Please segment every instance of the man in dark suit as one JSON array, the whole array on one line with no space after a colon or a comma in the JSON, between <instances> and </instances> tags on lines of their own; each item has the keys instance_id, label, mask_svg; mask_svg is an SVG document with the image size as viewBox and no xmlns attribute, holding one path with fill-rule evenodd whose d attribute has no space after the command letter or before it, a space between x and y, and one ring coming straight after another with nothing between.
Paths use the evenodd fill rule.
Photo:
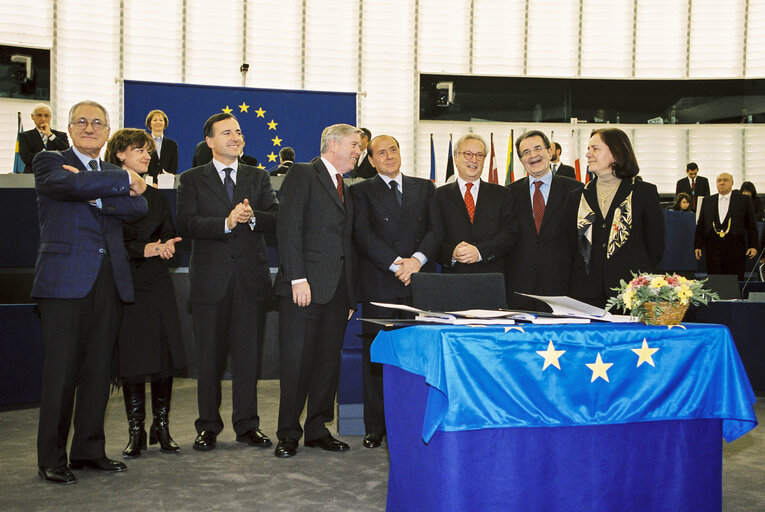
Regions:
<instances>
[{"instance_id":1,"label":"man in dark suit","mask_svg":"<svg viewBox=\"0 0 765 512\"><path fill-rule=\"evenodd\" d=\"M681 193L686 193L690 195L692 199L691 210L696 212L698 204L697 197L705 197L710 195L710 189L708 180L702 176L698 176L699 170L698 165L693 162L689 162L686 169L687 177L677 181L675 195Z\"/></svg>"},{"instance_id":2,"label":"man in dark suit","mask_svg":"<svg viewBox=\"0 0 765 512\"><path fill-rule=\"evenodd\" d=\"M383 135L374 138L369 144L369 158L378 175L351 186L354 206L354 240L358 255L357 299L362 302L362 317L367 318L398 318L400 311L373 305L371 301L392 303L411 304L410 278L412 274L421 270L434 271L442 236L440 216L435 197L435 187L429 180L405 176L400 172L401 160L398 141L391 136ZM366 448L379 447L386 432L385 425L382 380L382 365L370 361L370 347L380 328L377 324L362 322L363 352L364 419L366 434L362 443Z\"/></svg>"},{"instance_id":3,"label":"man in dark suit","mask_svg":"<svg viewBox=\"0 0 765 512\"><path fill-rule=\"evenodd\" d=\"M153 177L164 172L176 174L178 167L178 150L177 143L173 140L165 136L164 132L167 128L169 122L166 114L161 110L156 109L149 112L146 118L145 125L150 131L156 147L156 151L151 154L151 159L148 168L148 174Z\"/></svg>"},{"instance_id":4,"label":"man in dark suit","mask_svg":"<svg viewBox=\"0 0 765 512\"><path fill-rule=\"evenodd\" d=\"M109 119L104 107L92 101L83 101L73 106L69 113L69 132L75 146L62 152L45 151L38 154L33 162L40 229L40 240L32 293L39 303L45 352L37 445L39 474L45 481L62 484L74 483L77 479L67 466L67 443L75 395L74 430L69 459L71 469L93 469L112 472L125 471L125 464L107 458L105 454L104 416L108 400L113 350L120 324L123 302L133 302L133 289L128 259L123 240L123 222L135 222L147 213L147 202L140 196L147 186L139 174L121 169L99 159L100 151L109 136Z\"/></svg>"},{"instance_id":5,"label":"man in dark suit","mask_svg":"<svg viewBox=\"0 0 765 512\"><path fill-rule=\"evenodd\" d=\"M377 175L377 172L372 165L368 157L368 144L372 137L371 131L366 128L361 128L362 132L361 139L361 154L350 173L350 178L362 178L366 179L371 178Z\"/></svg>"},{"instance_id":6,"label":"man in dark suit","mask_svg":"<svg viewBox=\"0 0 765 512\"><path fill-rule=\"evenodd\" d=\"M441 216L444 233L439 257L443 272L472 273L499 272L505 274L507 256L514 241L512 210L512 198L507 188L480 180L487 152L485 140L478 134L468 134L461 137L454 146L453 155L458 174L456 181L439 187L436 194Z\"/></svg>"},{"instance_id":7,"label":"man in dark suit","mask_svg":"<svg viewBox=\"0 0 765 512\"><path fill-rule=\"evenodd\" d=\"M293 148L289 147L283 147L279 152L279 158L280 162L279 166L277 166L269 170L269 175L274 176L286 174L294 162L295 157L295 153Z\"/></svg>"},{"instance_id":8,"label":"man in dark suit","mask_svg":"<svg viewBox=\"0 0 765 512\"><path fill-rule=\"evenodd\" d=\"M36 154L44 150L61 151L65 150L69 147L69 143L66 133L54 130L50 128L51 114L51 109L46 105L41 103L34 106L31 117L35 124L35 128L24 132L19 136L19 153L21 158L25 165L25 173L33 173L33 159Z\"/></svg>"},{"instance_id":9,"label":"man in dark suit","mask_svg":"<svg viewBox=\"0 0 765 512\"><path fill-rule=\"evenodd\" d=\"M550 171L550 159L555 151L546 135L537 129L520 135L515 142L516 154L520 157L527 176L508 185L513 198L514 213L513 217L517 233L516 243L508 256L507 279L508 305L511 309L551 311L545 303L513 293L518 292L540 295L567 295L572 264L566 231L570 226L566 218L566 206L569 193L583 187L580 182Z\"/></svg>"},{"instance_id":10,"label":"man in dark suit","mask_svg":"<svg viewBox=\"0 0 765 512\"><path fill-rule=\"evenodd\" d=\"M177 200L177 228L179 236L192 239L192 253L189 267L191 283L190 296L198 358L198 400L199 416L195 423L198 435L192 448L205 451L215 449L217 436L223 430L223 422L219 413L221 398L221 379L225 370L229 346L231 354L233 412L232 421L237 441L261 448L271 446L271 440L261 432L257 407L257 383L261 358L264 301L270 297L272 289L264 231L274 231L278 204L267 172L242 164L238 160L244 141L237 119L230 113L219 113L209 117L204 126L205 139L212 152L212 161L181 174Z\"/></svg>"},{"instance_id":11,"label":"man in dark suit","mask_svg":"<svg viewBox=\"0 0 765 512\"><path fill-rule=\"evenodd\" d=\"M716 182L718 193L707 198L702 204L695 236L695 259L700 260L703 250L706 254L707 274L734 274L742 281L745 270L746 258L754 259L757 255L758 236L752 201L738 191L733 191L733 176L728 173L721 173L717 178Z\"/></svg>"},{"instance_id":12,"label":"man in dark suit","mask_svg":"<svg viewBox=\"0 0 765 512\"><path fill-rule=\"evenodd\" d=\"M352 245L353 201L341 175L351 170L360 153L360 129L344 124L337 124L325 128L321 137L321 156L308 163L297 163L292 166L280 189L281 208L277 224L277 233L280 264L274 291L279 298L280 401L277 436L279 441L274 454L278 457L290 457L296 454L299 439L305 433L305 446L318 447L330 451L346 451L349 446L331 436L325 424L334 418L334 402L339 376L340 352L348 319L355 305L354 288L355 259ZM300 425L299 419L307 398L308 406L304 429Z\"/></svg>"},{"instance_id":13,"label":"man in dark suit","mask_svg":"<svg viewBox=\"0 0 765 512\"><path fill-rule=\"evenodd\" d=\"M564 164L559 160L562 153L562 147L556 142L552 142L550 165L550 169L553 175L571 178L576 180L574 167Z\"/></svg>"}]
</instances>

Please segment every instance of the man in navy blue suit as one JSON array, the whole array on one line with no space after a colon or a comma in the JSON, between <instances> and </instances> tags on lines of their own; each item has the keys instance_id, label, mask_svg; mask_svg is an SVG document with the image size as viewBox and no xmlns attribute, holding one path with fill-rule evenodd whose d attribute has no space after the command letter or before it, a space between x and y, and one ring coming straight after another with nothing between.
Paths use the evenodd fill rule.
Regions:
<instances>
[{"instance_id":1,"label":"man in navy blue suit","mask_svg":"<svg viewBox=\"0 0 765 512\"><path fill-rule=\"evenodd\" d=\"M99 154L109 135L109 119L104 107L92 101L83 101L73 106L69 112L68 129L74 146L64 151L49 151L38 153L33 162L39 216L40 238L32 296L38 299L41 316L45 354L37 445L39 474L47 482L62 484L76 483L76 478L70 469L91 469L108 472L125 471L125 464L107 458L105 454L104 416L109 391L111 360L124 302L133 302L133 289L128 259L123 240L123 222L137 221L147 213L147 203L141 196L147 185L137 173L124 170L100 160ZM74 405L74 432L69 457L65 452Z\"/></svg>"}]
</instances>

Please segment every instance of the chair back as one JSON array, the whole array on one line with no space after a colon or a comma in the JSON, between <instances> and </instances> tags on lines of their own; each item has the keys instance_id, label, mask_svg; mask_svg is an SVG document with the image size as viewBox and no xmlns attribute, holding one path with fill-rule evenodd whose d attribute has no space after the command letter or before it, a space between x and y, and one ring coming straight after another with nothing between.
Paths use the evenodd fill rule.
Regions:
<instances>
[{"instance_id":1,"label":"chair back","mask_svg":"<svg viewBox=\"0 0 765 512\"><path fill-rule=\"evenodd\" d=\"M742 294L739 285L738 277L736 275L718 274L713 274L708 276L708 279L704 286L718 293L720 299L724 300L737 299L742 299Z\"/></svg>"}]
</instances>

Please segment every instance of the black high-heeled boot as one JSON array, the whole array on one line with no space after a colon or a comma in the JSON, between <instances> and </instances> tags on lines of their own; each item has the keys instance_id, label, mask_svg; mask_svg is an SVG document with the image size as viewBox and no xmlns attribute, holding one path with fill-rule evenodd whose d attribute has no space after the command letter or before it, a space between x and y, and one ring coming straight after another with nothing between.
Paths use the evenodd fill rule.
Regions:
<instances>
[{"instance_id":1,"label":"black high-heeled boot","mask_svg":"<svg viewBox=\"0 0 765 512\"><path fill-rule=\"evenodd\" d=\"M123 457L128 458L138 458L141 454L141 450L147 448L147 438L144 424L145 418L145 383L125 383L123 386L123 392L129 428L129 439L126 447L123 452Z\"/></svg>"},{"instance_id":2,"label":"black high-heeled boot","mask_svg":"<svg viewBox=\"0 0 765 512\"><path fill-rule=\"evenodd\" d=\"M178 452L180 448L170 435L169 430L169 418L170 402L172 387L172 376L151 381L151 386L153 421L150 431L150 436L149 443L152 445L159 443L162 452Z\"/></svg>"}]
</instances>

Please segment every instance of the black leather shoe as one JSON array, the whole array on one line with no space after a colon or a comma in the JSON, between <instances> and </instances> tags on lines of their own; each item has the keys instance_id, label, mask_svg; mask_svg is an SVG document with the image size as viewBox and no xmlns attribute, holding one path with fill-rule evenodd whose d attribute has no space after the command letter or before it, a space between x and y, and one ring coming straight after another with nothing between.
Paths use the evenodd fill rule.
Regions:
<instances>
[{"instance_id":1,"label":"black leather shoe","mask_svg":"<svg viewBox=\"0 0 765 512\"><path fill-rule=\"evenodd\" d=\"M109 472L121 472L127 470L127 466L122 462L110 459L106 457L101 457L103 458L76 460L74 459L70 460L70 468L75 470L86 469L91 469Z\"/></svg>"},{"instance_id":2,"label":"black leather shoe","mask_svg":"<svg viewBox=\"0 0 765 512\"><path fill-rule=\"evenodd\" d=\"M38 475L46 482L65 485L68 484L73 484L77 482L75 475L70 471L68 467L64 465L65 466L47 467L39 466Z\"/></svg>"},{"instance_id":3,"label":"black leather shoe","mask_svg":"<svg viewBox=\"0 0 765 512\"><path fill-rule=\"evenodd\" d=\"M363 442L363 446L367 448L376 448L380 446L383 440L384 434L368 433L364 436Z\"/></svg>"},{"instance_id":4,"label":"black leather shoe","mask_svg":"<svg viewBox=\"0 0 765 512\"><path fill-rule=\"evenodd\" d=\"M323 437L309 441L305 441L304 444L307 447L318 447L326 451L332 451L337 452L350 450L350 446L347 444L334 438L329 433Z\"/></svg>"},{"instance_id":5,"label":"black leather shoe","mask_svg":"<svg viewBox=\"0 0 765 512\"><path fill-rule=\"evenodd\" d=\"M296 439L290 438L284 438L280 439L275 450L274 455L277 457L284 458L291 457L295 455L297 450L298 442Z\"/></svg>"},{"instance_id":6,"label":"black leather shoe","mask_svg":"<svg viewBox=\"0 0 765 512\"><path fill-rule=\"evenodd\" d=\"M251 446L262 448L266 448L272 446L272 441L264 434L258 429L251 429L243 434L235 436L237 442L245 443Z\"/></svg>"},{"instance_id":7,"label":"black leather shoe","mask_svg":"<svg viewBox=\"0 0 765 512\"><path fill-rule=\"evenodd\" d=\"M195 440L193 445L193 449L203 451L208 451L214 449L216 445L217 434L211 431L206 430L199 433Z\"/></svg>"}]
</instances>

